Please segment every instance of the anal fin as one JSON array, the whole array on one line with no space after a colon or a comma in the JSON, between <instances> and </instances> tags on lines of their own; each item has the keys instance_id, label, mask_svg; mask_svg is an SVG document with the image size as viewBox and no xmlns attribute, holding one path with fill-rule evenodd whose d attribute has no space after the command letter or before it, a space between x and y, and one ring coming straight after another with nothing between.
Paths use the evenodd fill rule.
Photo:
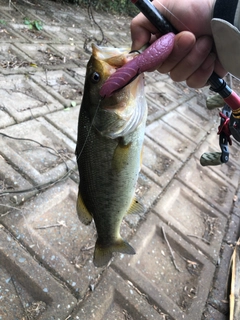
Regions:
<instances>
[{"instance_id":1,"label":"anal fin","mask_svg":"<svg viewBox=\"0 0 240 320\"><path fill-rule=\"evenodd\" d=\"M139 214L144 212L144 207L142 203L138 201L139 200L135 197L134 197L131 204L129 210L128 208L127 214Z\"/></svg>"}]
</instances>

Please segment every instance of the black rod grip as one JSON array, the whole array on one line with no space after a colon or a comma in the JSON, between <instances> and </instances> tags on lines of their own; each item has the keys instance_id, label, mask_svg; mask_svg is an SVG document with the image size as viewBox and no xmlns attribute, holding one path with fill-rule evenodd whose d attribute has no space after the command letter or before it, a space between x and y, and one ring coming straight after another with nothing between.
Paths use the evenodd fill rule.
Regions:
<instances>
[{"instance_id":1,"label":"black rod grip","mask_svg":"<svg viewBox=\"0 0 240 320\"><path fill-rule=\"evenodd\" d=\"M137 5L136 6L146 17L158 30L161 34L166 34L170 32L177 34L178 32L162 14L155 8L149 0L131 0L133 4Z\"/></svg>"}]
</instances>

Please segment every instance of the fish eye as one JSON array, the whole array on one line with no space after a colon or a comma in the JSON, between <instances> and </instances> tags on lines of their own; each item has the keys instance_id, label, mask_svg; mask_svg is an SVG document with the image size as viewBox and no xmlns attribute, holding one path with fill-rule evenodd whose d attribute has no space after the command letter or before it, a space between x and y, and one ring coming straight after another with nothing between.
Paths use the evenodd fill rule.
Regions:
<instances>
[{"instance_id":1,"label":"fish eye","mask_svg":"<svg viewBox=\"0 0 240 320\"><path fill-rule=\"evenodd\" d=\"M93 83L98 83L100 81L100 77L99 73L95 72L93 72L91 76L91 78L90 78Z\"/></svg>"}]
</instances>

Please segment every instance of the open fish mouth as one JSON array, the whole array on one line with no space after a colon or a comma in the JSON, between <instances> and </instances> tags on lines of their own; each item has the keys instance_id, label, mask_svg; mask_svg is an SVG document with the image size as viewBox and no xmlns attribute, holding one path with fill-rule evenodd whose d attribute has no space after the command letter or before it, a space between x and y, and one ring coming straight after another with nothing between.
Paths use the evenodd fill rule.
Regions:
<instances>
[{"instance_id":1,"label":"open fish mouth","mask_svg":"<svg viewBox=\"0 0 240 320\"><path fill-rule=\"evenodd\" d=\"M133 52L135 53L128 53L130 52L130 48L126 47L118 48L107 47L102 47L95 45L93 45L93 55L97 60L101 60L103 63L102 68L103 66L103 72L105 75L106 79L116 72L116 70L120 68L133 59L139 53ZM128 85L132 83L127 84L127 85L131 91L134 96L136 88L140 83L137 82L139 81L132 81L135 83L131 86ZM137 77L135 78L142 82L143 77ZM122 89L118 90L121 91ZM143 87L143 82L142 85Z\"/></svg>"},{"instance_id":2,"label":"open fish mouth","mask_svg":"<svg viewBox=\"0 0 240 320\"><path fill-rule=\"evenodd\" d=\"M93 122L94 127L103 135L113 139L123 136L135 130L142 121L145 116L147 107L144 96L144 77L142 73L134 80L123 88L119 90L110 97L102 100L98 111ZM101 62L105 80L117 70L133 58L136 54L129 54L129 48L109 48L93 45L93 57Z\"/></svg>"},{"instance_id":3,"label":"open fish mouth","mask_svg":"<svg viewBox=\"0 0 240 320\"><path fill-rule=\"evenodd\" d=\"M93 44L92 49L92 53L95 58L99 60L105 61L107 63L111 66L118 68L122 66L130 60L132 59L133 55L129 54L130 48L128 47L117 48L111 47L103 47Z\"/></svg>"}]
</instances>

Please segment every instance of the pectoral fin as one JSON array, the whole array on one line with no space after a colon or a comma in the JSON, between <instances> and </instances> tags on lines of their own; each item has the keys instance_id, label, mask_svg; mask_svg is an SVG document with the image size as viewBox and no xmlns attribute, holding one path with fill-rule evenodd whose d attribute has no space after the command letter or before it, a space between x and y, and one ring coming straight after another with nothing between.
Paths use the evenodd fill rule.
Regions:
<instances>
[{"instance_id":1,"label":"pectoral fin","mask_svg":"<svg viewBox=\"0 0 240 320\"><path fill-rule=\"evenodd\" d=\"M88 225L90 224L92 220L92 216L89 212L84 203L80 192L78 193L77 204L77 213L80 220L83 224Z\"/></svg>"},{"instance_id":2,"label":"pectoral fin","mask_svg":"<svg viewBox=\"0 0 240 320\"><path fill-rule=\"evenodd\" d=\"M138 201L136 197L135 196L127 213L128 214L139 214L144 212L144 208L143 204Z\"/></svg>"},{"instance_id":3,"label":"pectoral fin","mask_svg":"<svg viewBox=\"0 0 240 320\"><path fill-rule=\"evenodd\" d=\"M127 143L129 144L124 144L123 138L120 138L117 147L116 147L113 155L112 164L112 168L117 172L121 172L121 170L125 167L127 163L129 158L129 154L131 146L131 142Z\"/></svg>"},{"instance_id":4,"label":"pectoral fin","mask_svg":"<svg viewBox=\"0 0 240 320\"><path fill-rule=\"evenodd\" d=\"M121 238L116 241L108 246L101 246L101 244L99 240L98 239L95 246L94 257L93 262L96 267L101 267L107 265L108 263L111 259L113 255L113 252L117 252L126 254L130 254L132 255L136 253L133 247L128 243Z\"/></svg>"}]
</instances>

